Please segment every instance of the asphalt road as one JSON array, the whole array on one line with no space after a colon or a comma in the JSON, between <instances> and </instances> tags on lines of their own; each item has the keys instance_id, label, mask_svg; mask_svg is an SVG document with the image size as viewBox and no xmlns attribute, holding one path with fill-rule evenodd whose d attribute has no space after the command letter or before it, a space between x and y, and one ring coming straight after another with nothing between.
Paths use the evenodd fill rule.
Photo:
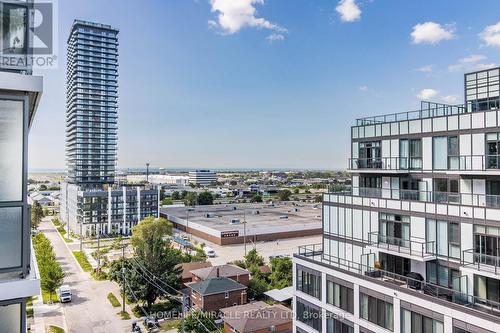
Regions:
<instances>
[{"instance_id":1,"label":"asphalt road","mask_svg":"<svg viewBox=\"0 0 500 333\"><path fill-rule=\"evenodd\" d=\"M64 283L70 286L73 292L72 302L61 304L61 308L67 328L66 332L75 333L111 333L130 332L130 329L132 320L125 321L120 319L117 314L122 308L113 308L107 299L107 296L110 291L114 292L115 296L119 297L119 291L118 287L114 282L106 281L94 281L88 273L83 272L56 230L52 223L47 220L41 223L39 228L50 240L54 248L57 258L66 274Z\"/></svg>"}]
</instances>

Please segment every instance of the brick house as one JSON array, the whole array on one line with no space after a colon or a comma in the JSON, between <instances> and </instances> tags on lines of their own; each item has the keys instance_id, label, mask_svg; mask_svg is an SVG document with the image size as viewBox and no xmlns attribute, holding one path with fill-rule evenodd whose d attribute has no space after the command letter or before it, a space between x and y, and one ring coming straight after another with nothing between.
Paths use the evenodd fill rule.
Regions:
<instances>
[{"instance_id":1,"label":"brick house","mask_svg":"<svg viewBox=\"0 0 500 333\"><path fill-rule=\"evenodd\" d=\"M252 303L220 309L221 316L224 321L224 333L267 333L271 332L278 333L292 333L293 311L281 304L269 305L264 302L259 301Z\"/></svg>"},{"instance_id":2,"label":"brick house","mask_svg":"<svg viewBox=\"0 0 500 333\"><path fill-rule=\"evenodd\" d=\"M188 283L187 287L189 290L190 300L192 308L203 311L217 312L222 308L238 305L246 304L247 300L247 287L244 285L226 277L217 277L197 282Z\"/></svg>"},{"instance_id":3,"label":"brick house","mask_svg":"<svg viewBox=\"0 0 500 333\"><path fill-rule=\"evenodd\" d=\"M209 262L190 262L188 263L183 263L178 265L181 269L182 270L181 277L182 284L184 287L188 283L193 282L192 280L193 276L191 272L192 270L196 270L198 269L211 267L213 265Z\"/></svg>"},{"instance_id":4,"label":"brick house","mask_svg":"<svg viewBox=\"0 0 500 333\"><path fill-rule=\"evenodd\" d=\"M231 279L243 285L248 286L249 282L249 271L245 269L239 267L235 265L226 264L217 266L191 270L192 278L192 282L198 282L212 278L223 277Z\"/></svg>"}]
</instances>

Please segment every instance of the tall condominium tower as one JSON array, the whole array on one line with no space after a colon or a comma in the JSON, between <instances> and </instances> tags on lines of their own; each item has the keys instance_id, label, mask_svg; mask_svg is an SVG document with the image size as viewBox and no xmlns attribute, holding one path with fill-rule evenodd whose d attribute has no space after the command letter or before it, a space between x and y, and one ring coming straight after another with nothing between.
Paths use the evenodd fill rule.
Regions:
<instances>
[{"instance_id":1,"label":"tall condominium tower","mask_svg":"<svg viewBox=\"0 0 500 333\"><path fill-rule=\"evenodd\" d=\"M325 194L323 198L323 238L321 244L300 247L294 258L294 308L297 312L294 322L294 332L329 332L478 333L500 332L500 128L499 67L465 74L464 79L465 105L450 105L422 102L420 110L358 119L351 129L351 157L348 164L352 175L352 187L345 191Z\"/></svg>"},{"instance_id":2,"label":"tall condominium tower","mask_svg":"<svg viewBox=\"0 0 500 333\"><path fill-rule=\"evenodd\" d=\"M119 31L109 25L75 20L72 26L68 40L67 85L67 148L68 182L61 185L61 197L60 216L70 232L87 237L92 237L102 234L130 234L132 227L147 216L159 216L159 189L146 185L120 186L114 185L117 148L118 46L117 36Z\"/></svg>"},{"instance_id":3,"label":"tall condominium tower","mask_svg":"<svg viewBox=\"0 0 500 333\"><path fill-rule=\"evenodd\" d=\"M26 33L32 25L31 7L33 1L0 1L0 11L2 18L2 26L0 40L2 44L0 51L2 62L0 66L0 328L0 332L19 333L27 331L26 307L28 297L40 295L40 281L36 262L31 246L30 209L27 199L28 167L28 133L36 112L43 90L43 77L30 75L32 67L25 62L17 59L28 57L32 45L32 34ZM10 58L16 61L9 62Z\"/></svg>"},{"instance_id":4,"label":"tall condominium tower","mask_svg":"<svg viewBox=\"0 0 500 333\"><path fill-rule=\"evenodd\" d=\"M88 187L97 187L114 182L117 145L118 51L118 30L108 25L75 20L68 39L67 98L67 127L66 131L67 141L66 151L69 182Z\"/></svg>"}]
</instances>

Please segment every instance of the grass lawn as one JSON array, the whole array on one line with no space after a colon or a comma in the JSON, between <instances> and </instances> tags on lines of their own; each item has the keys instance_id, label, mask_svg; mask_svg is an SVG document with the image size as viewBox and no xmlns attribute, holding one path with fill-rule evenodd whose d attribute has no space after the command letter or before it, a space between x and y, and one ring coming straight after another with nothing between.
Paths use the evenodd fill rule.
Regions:
<instances>
[{"instance_id":1,"label":"grass lawn","mask_svg":"<svg viewBox=\"0 0 500 333\"><path fill-rule=\"evenodd\" d=\"M73 242L73 240L69 238L66 237L66 231L63 226L57 226L56 228L57 230L60 234L64 240L65 242L69 243Z\"/></svg>"},{"instance_id":2,"label":"grass lawn","mask_svg":"<svg viewBox=\"0 0 500 333\"><path fill-rule=\"evenodd\" d=\"M43 303L46 304L47 304L50 298L49 292L43 291L42 289L42 293ZM53 303L56 303L60 301L58 299L56 293L52 293L52 298L51 298Z\"/></svg>"},{"instance_id":3,"label":"grass lawn","mask_svg":"<svg viewBox=\"0 0 500 333\"><path fill-rule=\"evenodd\" d=\"M126 320L130 319L130 316L127 311L119 311L121 312L117 313L121 318L122 320Z\"/></svg>"},{"instance_id":4,"label":"grass lawn","mask_svg":"<svg viewBox=\"0 0 500 333\"><path fill-rule=\"evenodd\" d=\"M113 307L120 307L121 305L121 304L113 293L110 292L107 297Z\"/></svg>"},{"instance_id":5,"label":"grass lawn","mask_svg":"<svg viewBox=\"0 0 500 333\"><path fill-rule=\"evenodd\" d=\"M47 333L65 333L64 329L61 328L57 326L51 325L52 326L48 326L47 331Z\"/></svg>"},{"instance_id":6,"label":"grass lawn","mask_svg":"<svg viewBox=\"0 0 500 333\"><path fill-rule=\"evenodd\" d=\"M176 319L171 319L173 320L164 321L166 322L161 323L160 327L162 331L163 330L166 331L177 328L179 324L180 320Z\"/></svg>"},{"instance_id":7,"label":"grass lawn","mask_svg":"<svg viewBox=\"0 0 500 333\"><path fill-rule=\"evenodd\" d=\"M92 267L89 262L85 254L79 251L74 251L72 252L76 259L79 264L83 270L83 271L88 272L92 271Z\"/></svg>"}]
</instances>

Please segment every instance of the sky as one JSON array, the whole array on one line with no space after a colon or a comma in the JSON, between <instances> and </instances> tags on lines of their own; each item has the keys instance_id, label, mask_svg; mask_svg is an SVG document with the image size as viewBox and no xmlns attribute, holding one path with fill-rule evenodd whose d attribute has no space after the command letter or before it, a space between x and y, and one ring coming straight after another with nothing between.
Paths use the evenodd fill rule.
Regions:
<instances>
[{"instance_id":1,"label":"sky","mask_svg":"<svg viewBox=\"0 0 500 333\"><path fill-rule=\"evenodd\" d=\"M118 168L143 167L147 161L153 167L176 168L252 168L345 169L350 150L350 128L357 118L419 109L421 99L454 104L463 102L463 73L500 64L500 0L468 1L464 0L174 0L58 0L58 68L35 72L44 77L44 92L30 134L29 170L65 168L65 149L66 41L74 18L109 24L119 29L119 97Z\"/></svg>"}]
</instances>

